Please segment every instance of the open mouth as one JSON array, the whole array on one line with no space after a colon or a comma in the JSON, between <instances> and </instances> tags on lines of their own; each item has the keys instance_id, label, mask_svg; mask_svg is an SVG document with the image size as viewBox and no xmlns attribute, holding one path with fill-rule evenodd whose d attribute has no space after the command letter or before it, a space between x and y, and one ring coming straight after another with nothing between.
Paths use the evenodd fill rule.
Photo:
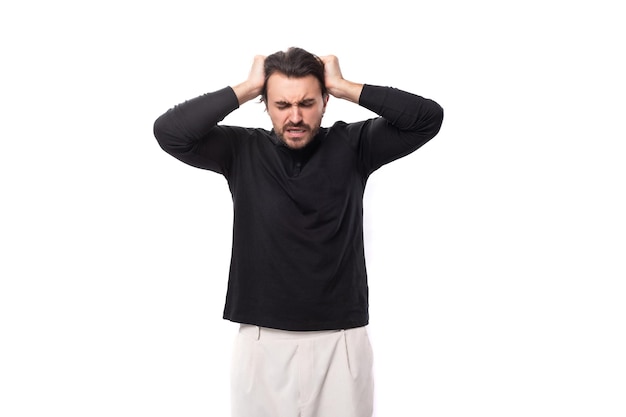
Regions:
<instances>
[{"instance_id":1,"label":"open mouth","mask_svg":"<svg viewBox=\"0 0 626 417\"><path fill-rule=\"evenodd\" d=\"M302 138L307 132L308 131L306 127L300 126L292 126L285 128L284 132L291 138L294 139Z\"/></svg>"},{"instance_id":2,"label":"open mouth","mask_svg":"<svg viewBox=\"0 0 626 417\"><path fill-rule=\"evenodd\" d=\"M300 128L289 128L285 131L288 133L293 136L300 136L305 134L306 133L306 129Z\"/></svg>"}]
</instances>

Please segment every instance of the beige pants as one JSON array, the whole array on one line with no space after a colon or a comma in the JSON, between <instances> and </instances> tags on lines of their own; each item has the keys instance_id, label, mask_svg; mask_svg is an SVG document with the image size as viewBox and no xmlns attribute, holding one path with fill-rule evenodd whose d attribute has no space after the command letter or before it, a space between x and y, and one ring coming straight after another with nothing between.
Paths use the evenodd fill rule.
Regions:
<instances>
[{"instance_id":1,"label":"beige pants","mask_svg":"<svg viewBox=\"0 0 626 417\"><path fill-rule=\"evenodd\" d=\"M372 350L365 327L345 330L314 332L289 332L242 324L234 345L231 380L232 388L232 417L371 417L373 412Z\"/></svg>"}]
</instances>

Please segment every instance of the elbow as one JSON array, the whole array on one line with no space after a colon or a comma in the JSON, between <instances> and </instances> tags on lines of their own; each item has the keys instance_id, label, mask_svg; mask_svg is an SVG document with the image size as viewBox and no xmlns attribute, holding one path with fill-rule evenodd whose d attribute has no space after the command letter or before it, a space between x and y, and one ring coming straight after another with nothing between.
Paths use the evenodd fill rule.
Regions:
<instances>
[{"instance_id":1,"label":"elbow","mask_svg":"<svg viewBox=\"0 0 626 417\"><path fill-rule=\"evenodd\" d=\"M167 119L167 112L155 120L153 124L153 134L157 142L162 149L169 154L172 154L175 150L175 142L176 144L175 136L170 133L171 129Z\"/></svg>"},{"instance_id":2,"label":"elbow","mask_svg":"<svg viewBox=\"0 0 626 417\"><path fill-rule=\"evenodd\" d=\"M437 103L437 110L433 118L433 137L437 135L441 129L443 123L444 117L444 112L443 108L439 105Z\"/></svg>"},{"instance_id":3,"label":"elbow","mask_svg":"<svg viewBox=\"0 0 626 417\"><path fill-rule=\"evenodd\" d=\"M164 147L165 127L164 128L163 116L165 115L163 115L158 118L157 118L153 124L153 134L159 144L162 148Z\"/></svg>"},{"instance_id":4,"label":"elbow","mask_svg":"<svg viewBox=\"0 0 626 417\"><path fill-rule=\"evenodd\" d=\"M441 129L443 123L444 115L443 108L435 103L434 104L427 119L423 123L420 129L419 136L426 137L428 141L433 138L438 134Z\"/></svg>"}]
</instances>

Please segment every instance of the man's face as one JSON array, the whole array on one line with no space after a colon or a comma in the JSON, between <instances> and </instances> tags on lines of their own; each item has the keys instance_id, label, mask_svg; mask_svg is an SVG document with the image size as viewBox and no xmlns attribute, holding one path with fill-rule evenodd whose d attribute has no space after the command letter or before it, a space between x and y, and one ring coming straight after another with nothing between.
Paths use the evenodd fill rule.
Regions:
<instances>
[{"instance_id":1,"label":"man's face","mask_svg":"<svg viewBox=\"0 0 626 417\"><path fill-rule=\"evenodd\" d=\"M320 82L312 75L300 78L290 78L281 73L273 73L267 81L267 95L266 106L275 132L285 145L292 149L300 149L309 144L319 130L328 99L322 95Z\"/></svg>"}]
</instances>

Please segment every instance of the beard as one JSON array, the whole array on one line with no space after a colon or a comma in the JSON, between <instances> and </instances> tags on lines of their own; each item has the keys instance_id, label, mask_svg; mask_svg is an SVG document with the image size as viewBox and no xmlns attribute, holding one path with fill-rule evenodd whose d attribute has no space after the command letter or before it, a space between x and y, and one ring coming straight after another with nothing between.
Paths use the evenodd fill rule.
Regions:
<instances>
[{"instance_id":1,"label":"beard","mask_svg":"<svg viewBox=\"0 0 626 417\"><path fill-rule=\"evenodd\" d=\"M292 123L289 123L283 126L281 130L276 132L277 137L281 140L281 142L291 149L301 149L307 146L313 139L319 130L319 125L315 127L311 127L310 125L301 122L296 124Z\"/></svg>"}]
</instances>

